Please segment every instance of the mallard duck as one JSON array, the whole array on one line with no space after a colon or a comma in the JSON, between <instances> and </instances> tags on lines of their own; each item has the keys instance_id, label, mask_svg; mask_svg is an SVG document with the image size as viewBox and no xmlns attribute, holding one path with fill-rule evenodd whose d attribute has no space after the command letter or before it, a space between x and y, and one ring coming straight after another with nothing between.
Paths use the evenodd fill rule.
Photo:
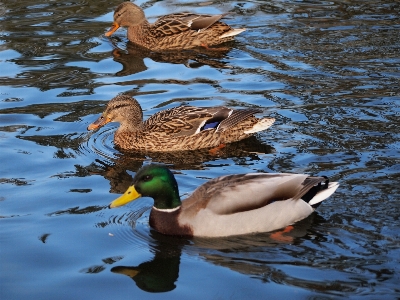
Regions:
<instances>
[{"instance_id":1,"label":"mallard duck","mask_svg":"<svg viewBox=\"0 0 400 300\"><path fill-rule=\"evenodd\" d=\"M126 95L119 95L109 101L103 114L93 123L88 126L88 130L96 129L110 122L119 122L120 126L114 134L114 144L121 149L151 152L166 151L189 150L218 147L224 144L238 141L250 136L259 131L267 129L274 123L275 119L271 118L257 119L254 114L262 111L258 109L233 109L225 107L203 107L181 106L158 112L143 122L143 115L142 110L136 99Z\"/></svg>"},{"instance_id":2,"label":"mallard duck","mask_svg":"<svg viewBox=\"0 0 400 300\"><path fill-rule=\"evenodd\" d=\"M188 236L216 237L273 231L287 226L305 218L312 213L320 203L334 193L339 185L337 182L331 182L325 177L311 177L307 175L282 173L278 174L254 173L222 176L209 181L199 187L185 200L181 202L176 179L169 169L161 165L151 164L140 169L136 174L131 185L123 195L110 203L109 208L121 206L140 197L150 197L154 199L154 205L151 210L149 222L150 226L162 234Z\"/></svg>"},{"instance_id":3,"label":"mallard duck","mask_svg":"<svg viewBox=\"0 0 400 300\"><path fill-rule=\"evenodd\" d=\"M142 9L138 6L130 2L123 2L115 10L113 24L109 31L104 34L109 37L120 27L128 27L128 39L132 42L153 51L170 50L188 49L201 46L206 48L229 41L234 39L234 36L246 30L244 28L234 29L224 23L219 21L225 14L213 15L205 15L190 13L179 13L166 15L159 18L155 23L151 24L148 22Z\"/></svg>"}]
</instances>

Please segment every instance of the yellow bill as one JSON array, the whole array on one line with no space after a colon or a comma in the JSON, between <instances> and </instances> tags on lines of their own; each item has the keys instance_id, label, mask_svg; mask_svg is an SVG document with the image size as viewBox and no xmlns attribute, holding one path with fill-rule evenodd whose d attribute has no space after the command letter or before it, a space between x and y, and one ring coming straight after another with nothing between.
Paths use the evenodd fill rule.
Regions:
<instances>
[{"instance_id":1,"label":"yellow bill","mask_svg":"<svg viewBox=\"0 0 400 300\"><path fill-rule=\"evenodd\" d=\"M133 185L131 186L130 186L124 194L110 203L108 207L113 208L125 205L126 204L141 197L141 194L138 193Z\"/></svg>"},{"instance_id":2,"label":"yellow bill","mask_svg":"<svg viewBox=\"0 0 400 300\"><path fill-rule=\"evenodd\" d=\"M139 274L140 272L140 270L132 267L128 267L118 266L117 267L113 267L111 270L111 272L121 274L126 275L132 278L133 278Z\"/></svg>"}]
</instances>

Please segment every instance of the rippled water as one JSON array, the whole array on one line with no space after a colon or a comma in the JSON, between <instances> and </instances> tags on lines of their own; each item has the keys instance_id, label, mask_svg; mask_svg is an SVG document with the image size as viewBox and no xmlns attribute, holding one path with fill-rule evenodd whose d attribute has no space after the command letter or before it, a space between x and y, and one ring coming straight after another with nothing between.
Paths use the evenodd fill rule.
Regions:
<instances>
[{"instance_id":1,"label":"rippled water","mask_svg":"<svg viewBox=\"0 0 400 300\"><path fill-rule=\"evenodd\" d=\"M231 12L227 21L231 26L247 28L226 51L154 54L141 51L127 43L126 32L120 29L110 40L102 35L111 25L113 11L120 1L3 1L0 6L0 154L2 169L0 177L0 295L2 299L65 299L180 298L215 299L346 297L395 298L400 295L400 186L400 92L400 46L399 3L392 1L175 1L138 1L152 21L160 15L176 11L193 11L207 13ZM137 168L151 161L169 163L178 173L177 178L182 194L188 193L200 184L219 175L254 171L275 172L293 172L326 175L342 184L337 192L320 206L315 214L297 224L285 242L276 242L269 233L219 239L183 239L163 236L149 228L148 218L151 200L143 199L120 209L109 210L105 206L126 188ZM277 121L271 128L251 139L230 145L216 156L210 156L208 152L161 154L122 153L114 149L112 141L117 124L111 124L94 133L87 133L86 128L101 112L105 103L119 93L128 93L139 100L147 117L158 111L185 103L201 106L261 107L264 111L262 115L275 117Z\"/></svg>"}]
</instances>

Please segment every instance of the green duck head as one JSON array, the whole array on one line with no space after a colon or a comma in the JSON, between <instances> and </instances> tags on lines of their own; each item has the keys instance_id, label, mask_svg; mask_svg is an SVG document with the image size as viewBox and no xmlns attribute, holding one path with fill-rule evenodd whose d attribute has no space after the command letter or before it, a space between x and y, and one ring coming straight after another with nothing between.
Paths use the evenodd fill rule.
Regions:
<instances>
[{"instance_id":1,"label":"green duck head","mask_svg":"<svg viewBox=\"0 0 400 300\"><path fill-rule=\"evenodd\" d=\"M172 209L181 205L178 188L178 185L174 176L169 169L162 165L151 164L141 168L136 174L131 185L124 194L110 203L109 207L112 208L124 205L141 197L150 197L154 199L154 207L161 209Z\"/></svg>"}]
</instances>

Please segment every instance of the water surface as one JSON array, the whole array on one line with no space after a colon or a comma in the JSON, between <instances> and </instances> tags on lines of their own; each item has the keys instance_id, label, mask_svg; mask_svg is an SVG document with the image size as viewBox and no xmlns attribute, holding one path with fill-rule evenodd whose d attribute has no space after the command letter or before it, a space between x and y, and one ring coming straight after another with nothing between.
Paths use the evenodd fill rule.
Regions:
<instances>
[{"instance_id":1,"label":"water surface","mask_svg":"<svg viewBox=\"0 0 400 300\"><path fill-rule=\"evenodd\" d=\"M126 31L120 29L110 40L102 35L111 25L113 11L120 1L32 1L0 2L0 157L2 165L0 179L0 246L1 253L0 294L2 299L55 299L192 298L196 299L255 298L397 298L400 293L400 187L400 93L400 26L398 20L400 6L397 2L381 0L373 1L139 1L149 19L176 11L193 11L205 13L231 12L226 21L234 27L247 28L226 51L164 54L146 53L127 43ZM162 236L148 227L150 201L147 197L119 209L109 210L105 206L126 189L138 168L153 161L167 163L175 170L182 196L209 179L220 175L249 172L294 172L328 176L342 184L336 193L321 205L316 213L295 225L286 242L277 242L267 233L219 239L184 239ZM183 104L203 106L258 107L264 111L259 115L276 117L277 121L270 129L248 140L230 145L213 157L207 152L164 154L123 153L114 148L112 141L117 124L110 124L95 133L88 133L85 128L101 113L107 101L119 93L131 94L141 103L146 118L158 111Z\"/></svg>"}]
</instances>

